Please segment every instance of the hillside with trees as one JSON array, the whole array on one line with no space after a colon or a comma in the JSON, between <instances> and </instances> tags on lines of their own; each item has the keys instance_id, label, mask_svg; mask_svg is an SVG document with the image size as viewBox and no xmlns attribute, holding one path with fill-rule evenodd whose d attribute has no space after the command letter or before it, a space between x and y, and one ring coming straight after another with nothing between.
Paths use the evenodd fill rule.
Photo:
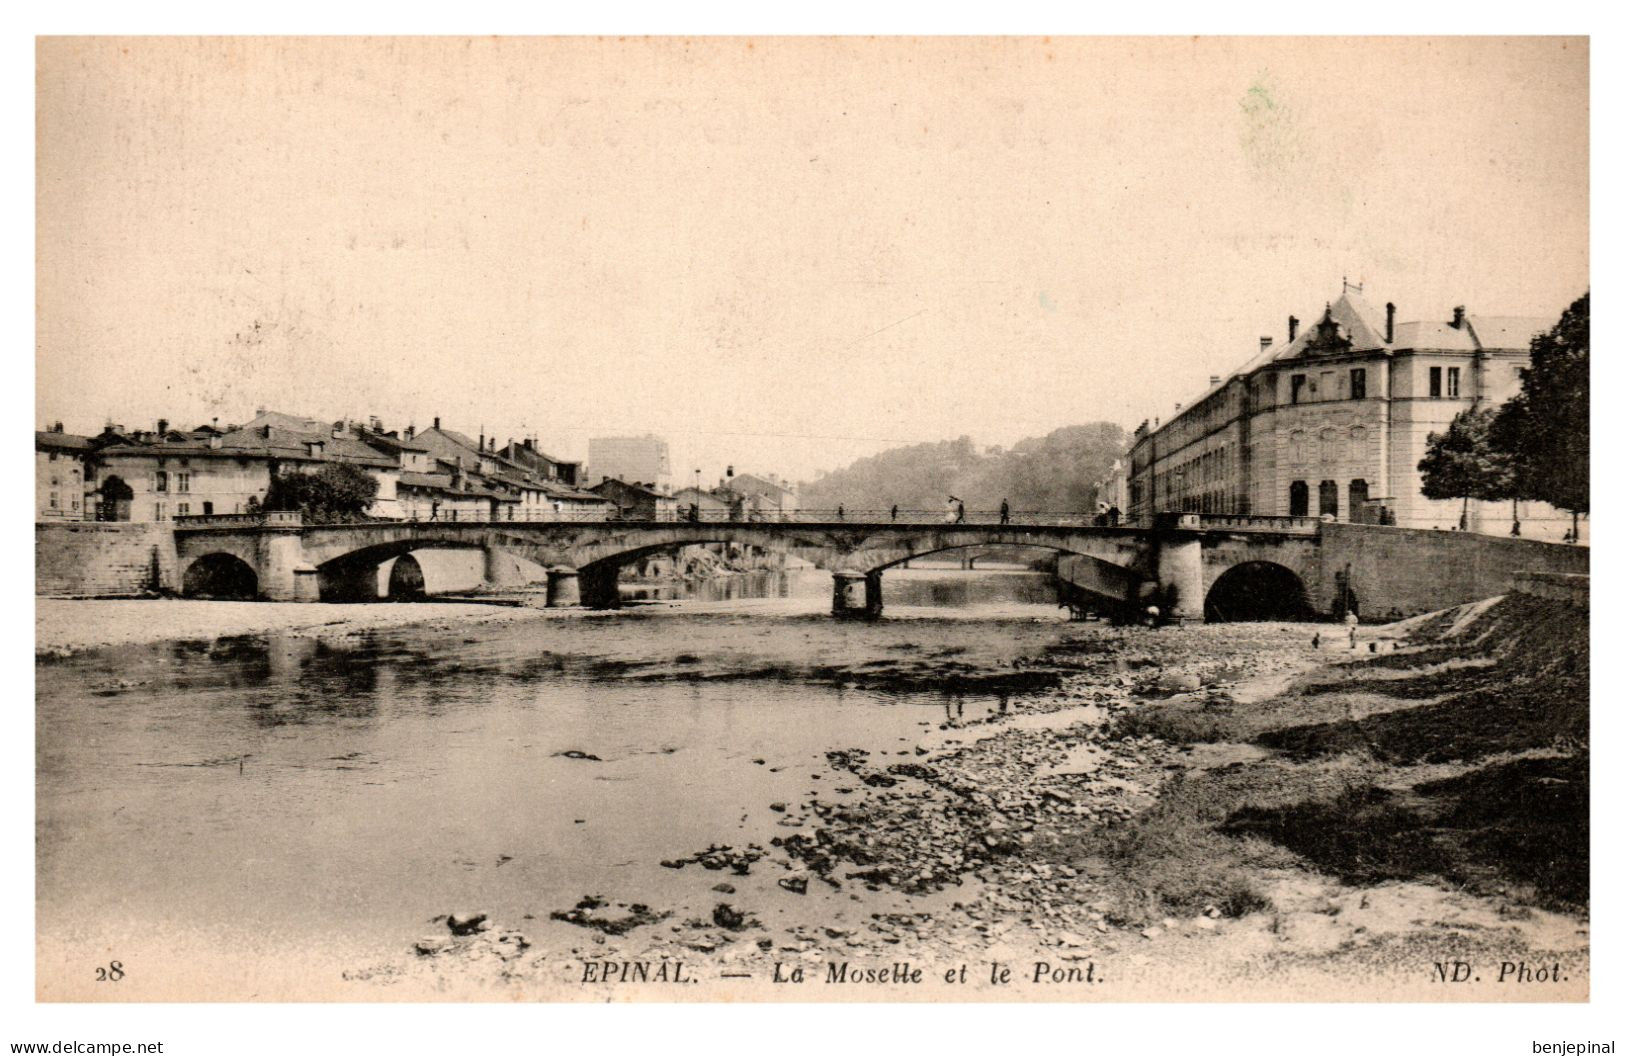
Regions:
<instances>
[{"instance_id":1,"label":"hillside with trees","mask_svg":"<svg viewBox=\"0 0 1625 1056\"><path fill-rule=\"evenodd\" d=\"M1042 437L1025 439L1009 448L978 448L969 437L890 449L800 485L800 504L807 509L887 510L894 504L904 510L943 511L950 495L961 499L969 510L994 510L1006 499L1014 511L1093 513L1099 483L1106 479L1115 460L1125 456L1129 436L1114 423L1099 422L1062 428Z\"/></svg>"}]
</instances>

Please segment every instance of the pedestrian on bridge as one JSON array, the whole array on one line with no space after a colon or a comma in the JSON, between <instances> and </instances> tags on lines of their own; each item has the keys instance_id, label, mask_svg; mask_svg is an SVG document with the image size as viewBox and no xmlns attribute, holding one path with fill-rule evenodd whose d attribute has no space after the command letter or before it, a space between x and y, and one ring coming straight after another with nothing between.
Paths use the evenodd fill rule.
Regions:
<instances>
[{"instance_id":1,"label":"pedestrian on bridge","mask_svg":"<svg viewBox=\"0 0 1625 1056\"><path fill-rule=\"evenodd\" d=\"M1010 507L1007 499L1001 500L1000 511L1000 526L1007 525L1010 523Z\"/></svg>"},{"instance_id":2,"label":"pedestrian on bridge","mask_svg":"<svg viewBox=\"0 0 1625 1056\"><path fill-rule=\"evenodd\" d=\"M838 521L844 521L844 504L839 504L837 508L836 515Z\"/></svg>"},{"instance_id":3,"label":"pedestrian on bridge","mask_svg":"<svg viewBox=\"0 0 1625 1056\"><path fill-rule=\"evenodd\" d=\"M898 506L895 503L890 510L890 518L893 523L897 521L899 510Z\"/></svg>"},{"instance_id":4,"label":"pedestrian on bridge","mask_svg":"<svg viewBox=\"0 0 1625 1056\"><path fill-rule=\"evenodd\" d=\"M1359 620L1357 613L1351 608L1349 608L1344 619L1348 632L1351 651L1357 649L1357 644L1356 639Z\"/></svg>"},{"instance_id":5,"label":"pedestrian on bridge","mask_svg":"<svg viewBox=\"0 0 1625 1056\"><path fill-rule=\"evenodd\" d=\"M965 509L963 501L956 499L956 510L954 519L954 523L964 523L965 519Z\"/></svg>"}]
</instances>

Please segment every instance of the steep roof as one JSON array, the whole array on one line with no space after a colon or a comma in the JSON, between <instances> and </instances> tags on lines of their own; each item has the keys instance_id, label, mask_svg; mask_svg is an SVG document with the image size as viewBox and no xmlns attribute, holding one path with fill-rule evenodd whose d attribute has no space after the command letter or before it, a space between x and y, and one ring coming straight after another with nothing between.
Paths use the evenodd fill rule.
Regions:
<instances>
[{"instance_id":1,"label":"steep roof","mask_svg":"<svg viewBox=\"0 0 1625 1056\"><path fill-rule=\"evenodd\" d=\"M87 452L95 449L96 445L91 438L62 432L50 431L36 431L36 449L41 450L62 450L78 452Z\"/></svg>"},{"instance_id":2,"label":"steep roof","mask_svg":"<svg viewBox=\"0 0 1625 1056\"><path fill-rule=\"evenodd\" d=\"M1559 320L1537 317L1497 316L1479 316L1468 313L1466 320L1480 345L1485 349L1527 351L1536 335L1549 331Z\"/></svg>"}]
</instances>

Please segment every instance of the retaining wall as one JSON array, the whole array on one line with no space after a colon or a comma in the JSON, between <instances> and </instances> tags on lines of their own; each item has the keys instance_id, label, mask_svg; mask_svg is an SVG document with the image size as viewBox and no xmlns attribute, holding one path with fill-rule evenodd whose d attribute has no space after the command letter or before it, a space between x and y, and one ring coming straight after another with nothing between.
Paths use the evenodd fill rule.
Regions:
<instances>
[{"instance_id":1,"label":"retaining wall","mask_svg":"<svg viewBox=\"0 0 1625 1056\"><path fill-rule=\"evenodd\" d=\"M1341 523L1323 523L1320 537L1321 585L1317 608L1330 612L1336 601L1338 575L1346 571L1363 620L1397 619L1513 591L1516 575L1523 572L1581 575L1589 573L1589 547L1469 533Z\"/></svg>"},{"instance_id":2,"label":"retaining wall","mask_svg":"<svg viewBox=\"0 0 1625 1056\"><path fill-rule=\"evenodd\" d=\"M120 596L175 589L176 551L172 527L163 523L81 523L36 525L36 596Z\"/></svg>"}]
</instances>

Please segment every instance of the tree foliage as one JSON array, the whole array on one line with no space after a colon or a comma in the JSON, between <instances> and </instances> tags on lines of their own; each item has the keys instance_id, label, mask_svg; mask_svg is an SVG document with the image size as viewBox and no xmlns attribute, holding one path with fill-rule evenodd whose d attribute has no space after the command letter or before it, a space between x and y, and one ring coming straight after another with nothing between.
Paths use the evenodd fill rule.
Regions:
<instances>
[{"instance_id":1,"label":"tree foliage","mask_svg":"<svg viewBox=\"0 0 1625 1056\"><path fill-rule=\"evenodd\" d=\"M273 475L263 508L272 511L298 511L312 521L341 522L363 519L377 494L378 481L358 466L347 463L325 463L313 472L286 471Z\"/></svg>"},{"instance_id":2,"label":"tree foliage","mask_svg":"<svg viewBox=\"0 0 1625 1056\"><path fill-rule=\"evenodd\" d=\"M1007 500L1015 511L1094 513L1098 483L1106 478L1115 459L1123 457L1128 437L1118 425L1099 422L1063 428L1041 437L1022 440L1007 450L992 447L980 452L969 437L890 449L800 486L800 501L804 508L885 511L895 504L904 510L942 511L950 494L962 500L969 510L991 511Z\"/></svg>"},{"instance_id":3,"label":"tree foliage","mask_svg":"<svg viewBox=\"0 0 1625 1056\"><path fill-rule=\"evenodd\" d=\"M1492 448L1490 441L1490 430L1496 414L1488 408L1466 410L1458 414L1444 433L1429 433L1425 455L1417 466L1422 475L1422 494L1429 499L1463 499L1463 519L1466 515L1466 499L1494 500L1511 497L1512 472L1510 459Z\"/></svg>"},{"instance_id":4,"label":"tree foliage","mask_svg":"<svg viewBox=\"0 0 1625 1056\"><path fill-rule=\"evenodd\" d=\"M1573 303L1551 331L1536 336L1531 345L1531 365L1523 371L1521 391L1503 406L1490 433L1490 445L1507 459L1511 473L1510 488L1521 498L1540 500L1577 514L1589 512L1589 292Z\"/></svg>"}]
</instances>

